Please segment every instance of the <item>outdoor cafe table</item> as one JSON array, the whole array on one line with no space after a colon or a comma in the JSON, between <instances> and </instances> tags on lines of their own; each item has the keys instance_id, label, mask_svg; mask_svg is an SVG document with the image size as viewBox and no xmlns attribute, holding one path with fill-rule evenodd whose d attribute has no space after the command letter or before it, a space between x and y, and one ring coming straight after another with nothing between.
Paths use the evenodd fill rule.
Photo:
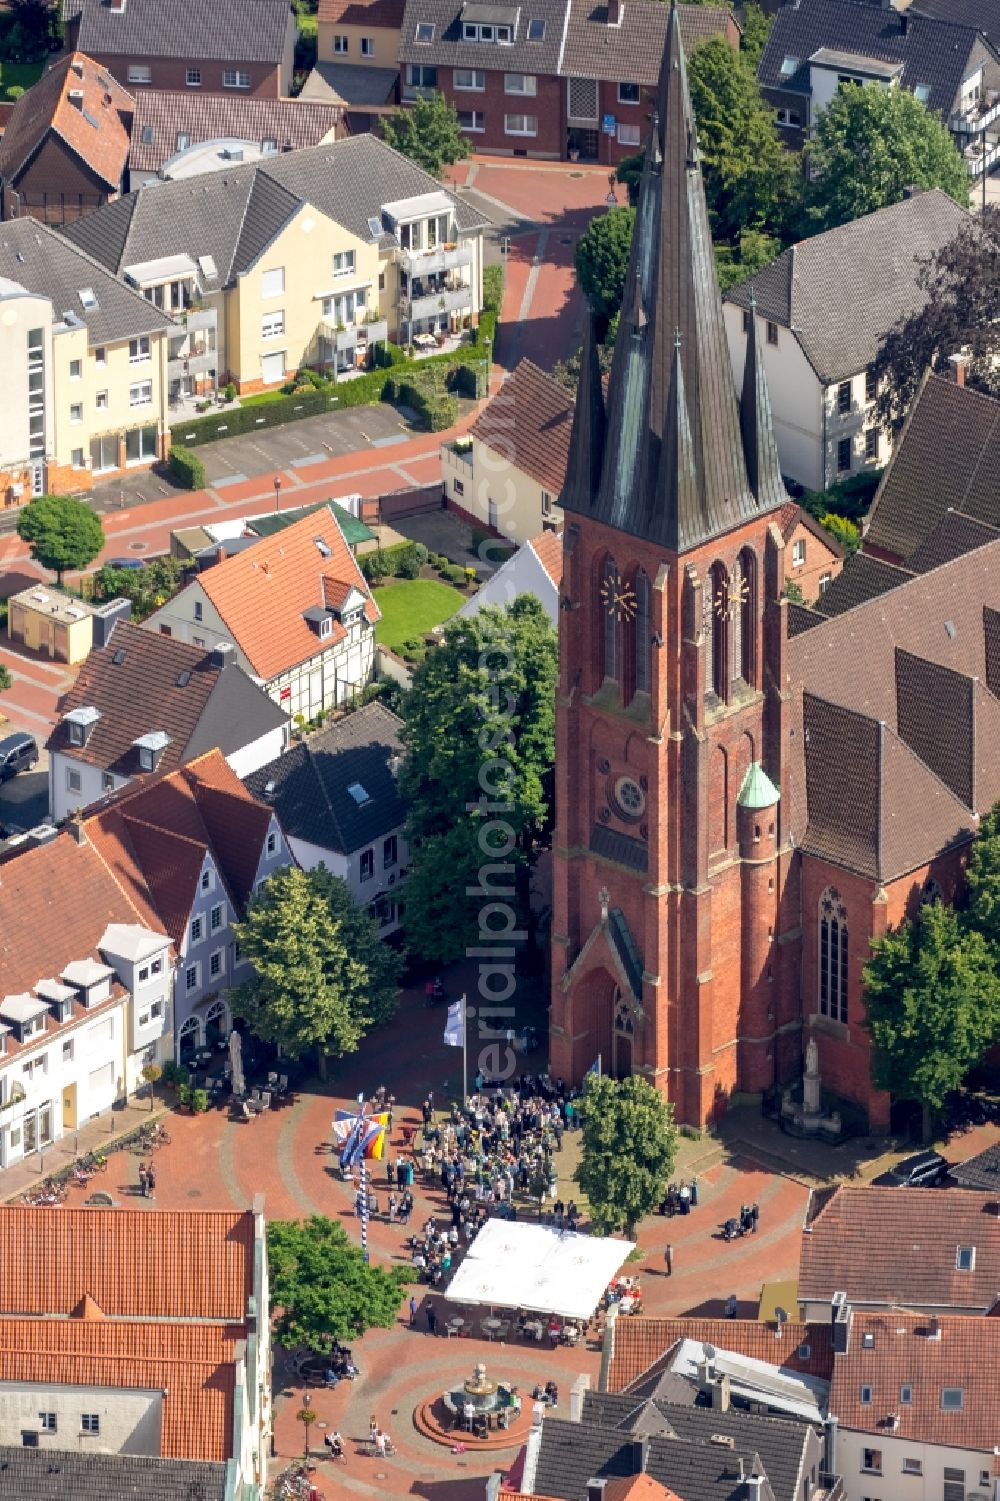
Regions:
<instances>
[{"instance_id":1,"label":"outdoor cafe table","mask_svg":"<svg viewBox=\"0 0 1000 1501\"><path fill-rule=\"evenodd\" d=\"M502 1326L502 1321L494 1317L490 1317L483 1320L482 1328L487 1331L490 1338L501 1330Z\"/></svg>"}]
</instances>

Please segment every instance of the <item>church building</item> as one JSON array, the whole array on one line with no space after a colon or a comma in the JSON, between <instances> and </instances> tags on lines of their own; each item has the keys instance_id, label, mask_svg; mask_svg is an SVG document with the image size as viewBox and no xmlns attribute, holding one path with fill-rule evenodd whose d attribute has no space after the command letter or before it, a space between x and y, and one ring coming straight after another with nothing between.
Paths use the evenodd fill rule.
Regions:
<instances>
[{"instance_id":1,"label":"church building","mask_svg":"<svg viewBox=\"0 0 1000 1501\"><path fill-rule=\"evenodd\" d=\"M931 895L953 896L978 816L1000 793L1000 736L975 732L1000 719L986 669L1000 540L920 574L896 570L895 588L832 617L792 605L782 595L788 567L780 513L789 500L780 473L755 318L748 321L741 389L733 382L677 16L673 10L645 160L624 300L606 396L588 327L567 473L557 709L550 1065L554 1074L579 1082L597 1058L608 1075L642 1074L674 1103L677 1121L701 1126L721 1114L734 1096L756 1096L800 1078L807 1041L815 1039L823 1084L859 1106L875 1130L888 1125L890 1100L870 1084L861 977L871 939Z\"/></svg>"}]
</instances>

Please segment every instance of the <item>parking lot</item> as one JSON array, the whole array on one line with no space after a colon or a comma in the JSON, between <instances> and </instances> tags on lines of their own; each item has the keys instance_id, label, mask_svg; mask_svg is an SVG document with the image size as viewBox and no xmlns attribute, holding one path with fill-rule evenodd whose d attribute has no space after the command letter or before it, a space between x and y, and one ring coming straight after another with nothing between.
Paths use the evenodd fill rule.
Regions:
<instances>
[{"instance_id":1,"label":"parking lot","mask_svg":"<svg viewBox=\"0 0 1000 1501\"><path fill-rule=\"evenodd\" d=\"M36 767L33 771L23 771L11 779L0 784L0 831L20 832L36 826L46 817L48 810L48 753L41 747L44 736L35 725L19 725L11 723L0 723L0 739L23 727L39 741L40 758Z\"/></svg>"},{"instance_id":2,"label":"parking lot","mask_svg":"<svg viewBox=\"0 0 1000 1501\"><path fill-rule=\"evenodd\" d=\"M402 412L388 405L356 407L276 427L201 445L196 452L205 466L207 486L225 491L225 487L272 470L301 470L304 480L311 465L368 449L390 449L405 442L417 431ZM95 509L108 513L184 493L159 469L137 471L94 488ZM225 423L225 408L217 410L220 425ZM175 437L182 442L184 430L179 425Z\"/></svg>"}]
</instances>

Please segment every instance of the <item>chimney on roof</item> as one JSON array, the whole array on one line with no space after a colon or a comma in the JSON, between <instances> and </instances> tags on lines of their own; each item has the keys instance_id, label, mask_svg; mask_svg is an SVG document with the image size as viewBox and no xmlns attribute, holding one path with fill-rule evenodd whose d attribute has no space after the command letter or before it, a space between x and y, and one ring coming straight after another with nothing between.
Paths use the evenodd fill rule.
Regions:
<instances>
[{"instance_id":1,"label":"chimney on roof","mask_svg":"<svg viewBox=\"0 0 1000 1501\"><path fill-rule=\"evenodd\" d=\"M941 1340L941 1331L938 1318L935 1314L929 1317L927 1336L929 1340Z\"/></svg>"},{"instance_id":2,"label":"chimney on roof","mask_svg":"<svg viewBox=\"0 0 1000 1501\"><path fill-rule=\"evenodd\" d=\"M966 383L967 355L959 353L947 357L953 382L958 386L964 387Z\"/></svg>"},{"instance_id":3,"label":"chimney on roof","mask_svg":"<svg viewBox=\"0 0 1000 1501\"><path fill-rule=\"evenodd\" d=\"M723 1372L711 1388L711 1404L713 1409L725 1413L730 1409L731 1401L730 1378L728 1373Z\"/></svg>"},{"instance_id":4,"label":"chimney on roof","mask_svg":"<svg viewBox=\"0 0 1000 1501\"><path fill-rule=\"evenodd\" d=\"M232 643L224 640L216 644L211 653L211 661L213 667L223 670L231 665L235 660L235 652Z\"/></svg>"},{"instance_id":5,"label":"chimney on roof","mask_svg":"<svg viewBox=\"0 0 1000 1501\"><path fill-rule=\"evenodd\" d=\"M71 105L79 111L83 111L84 95L83 90L77 89L71 89L68 94L68 98Z\"/></svg>"},{"instance_id":6,"label":"chimney on roof","mask_svg":"<svg viewBox=\"0 0 1000 1501\"><path fill-rule=\"evenodd\" d=\"M607 22L608 26L617 27L621 25L624 5L624 0L607 0Z\"/></svg>"},{"instance_id":7,"label":"chimney on roof","mask_svg":"<svg viewBox=\"0 0 1000 1501\"><path fill-rule=\"evenodd\" d=\"M607 1482L606 1478L600 1478L592 1477L587 1481L586 1492L586 1501L603 1501Z\"/></svg>"},{"instance_id":8,"label":"chimney on roof","mask_svg":"<svg viewBox=\"0 0 1000 1501\"><path fill-rule=\"evenodd\" d=\"M834 1293L831 1303L831 1334L834 1353L842 1354L847 1352L853 1312L846 1299L846 1293L839 1291Z\"/></svg>"},{"instance_id":9,"label":"chimney on roof","mask_svg":"<svg viewBox=\"0 0 1000 1501\"><path fill-rule=\"evenodd\" d=\"M647 1473L649 1457L649 1440L647 1436L633 1438L632 1443L632 1475L642 1475Z\"/></svg>"},{"instance_id":10,"label":"chimney on roof","mask_svg":"<svg viewBox=\"0 0 1000 1501\"><path fill-rule=\"evenodd\" d=\"M759 1501L763 1494L764 1476L755 1474L746 1477L744 1485L747 1501Z\"/></svg>"},{"instance_id":11,"label":"chimney on roof","mask_svg":"<svg viewBox=\"0 0 1000 1501\"><path fill-rule=\"evenodd\" d=\"M84 69L82 61L78 58L75 58L71 64L71 69L79 78L84 79Z\"/></svg>"},{"instance_id":12,"label":"chimney on roof","mask_svg":"<svg viewBox=\"0 0 1000 1501\"><path fill-rule=\"evenodd\" d=\"M79 816L74 816L68 822L68 829L75 842L79 845L83 845L86 841L86 836L83 821Z\"/></svg>"}]
</instances>

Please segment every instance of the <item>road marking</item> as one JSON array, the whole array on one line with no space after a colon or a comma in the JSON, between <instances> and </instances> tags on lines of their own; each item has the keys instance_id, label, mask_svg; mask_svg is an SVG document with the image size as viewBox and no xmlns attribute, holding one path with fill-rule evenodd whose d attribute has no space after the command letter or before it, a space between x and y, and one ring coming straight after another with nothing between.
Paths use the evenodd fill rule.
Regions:
<instances>
[{"instance_id":1,"label":"road marking","mask_svg":"<svg viewBox=\"0 0 1000 1501\"><path fill-rule=\"evenodd\" d=\"M291 460L291 467L294 468L306 467L320 463L326 462L326 455L322 453L315 453Z\"/></svg>"},{"instance_id":2,"label":"road marking","mask_svg":"<svg viewBox=\"0 0 1000 1501\"><path fill-rule=\"evenodd\" d=\"M212 488L219 489L232 485L244 482L248 480L248 476L244 473L240 472L236 472L215 479L212 483Z\"/></svg>"}]
</instances>

